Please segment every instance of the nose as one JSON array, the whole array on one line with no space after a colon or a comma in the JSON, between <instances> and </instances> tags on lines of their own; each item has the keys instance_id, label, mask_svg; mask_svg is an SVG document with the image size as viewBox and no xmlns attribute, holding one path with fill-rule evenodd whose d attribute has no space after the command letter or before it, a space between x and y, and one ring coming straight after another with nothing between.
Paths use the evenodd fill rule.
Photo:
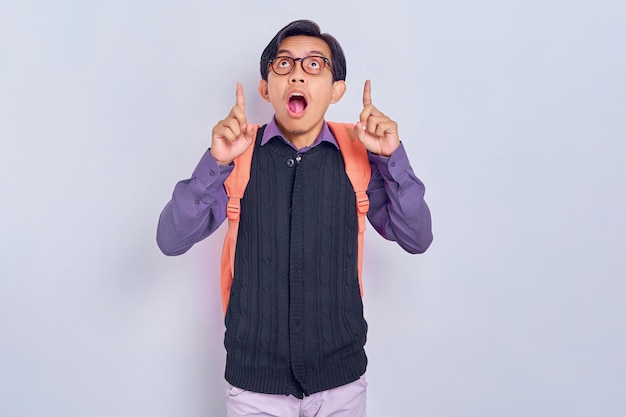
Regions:
<instances>
[{"instance_id":1,"label":"nose","mask_svg":"<svg viewBox=\"0 0 626 417\"><path fill-rule=\"evenodd\" d=\"M290 82L293 84L301 84L305 83L305 79L304 75L300 74L292 74L290 78Z\"/></svg>"},{"instance_id":2,"label":"nose","mask_svg":"<svg viewBox=\"0 0 626 417\"><path fill-rule=\"evenodd\" d=\"M290 83L294 84L305 83L306 79L306 76L304 71L302 67L302 63L300 62L296 62L295 67L290 75Z\"/></svg>"}]
</instances>

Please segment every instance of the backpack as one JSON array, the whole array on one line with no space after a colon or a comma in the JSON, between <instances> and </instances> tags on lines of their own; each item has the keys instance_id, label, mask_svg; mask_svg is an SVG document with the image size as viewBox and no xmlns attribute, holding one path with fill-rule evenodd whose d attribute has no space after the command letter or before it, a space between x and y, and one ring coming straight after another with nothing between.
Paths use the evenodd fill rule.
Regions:
<instances>
[{"instance_id":1,"label":"backpack","mask_svg":"<svg viewBox=\"0 0 626 417\"><path fill-rule=\"evenodd\" d=\"M346 173L350 180L356 196L356 206L358 222L358 278L361 295L363 297L362 272L364 235L365 227L365 217L369 208L369 199L366 193L369 184L371 173L370 165L366 149L355 136L353 129L354 124L331 122L327 122L338 143L344 161ZM221 262L220 282L223 308L225 315L228 305L234 270L234 262L240 214L240 201L243 196L250 177L250 170L254 146L254 142L244 153L234 160L234 169L224 183L229 198L226 209L228 220L228 226L223 247ZM253 135L255 139L259 125L255 125Z\"/></svg>"}]
</instances>

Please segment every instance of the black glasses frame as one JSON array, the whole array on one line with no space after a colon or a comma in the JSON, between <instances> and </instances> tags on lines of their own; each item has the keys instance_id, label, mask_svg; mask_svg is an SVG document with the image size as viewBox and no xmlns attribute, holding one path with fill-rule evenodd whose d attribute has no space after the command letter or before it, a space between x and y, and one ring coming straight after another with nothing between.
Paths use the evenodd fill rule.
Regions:
<instances>
[{"instance_id":1,"label":"black glasses frame","mask_svg":"<svg viewBox=\"0 0 626 417\"><path fill-rule=\"evenodd\" d=\"M332 67L328 58L321 56L315 55L311 55L301 58L295 58L287 56L278 56L268 61L273 72L279 75L287 75L291 73L295 70L296 66L296 61L300 61L301 67L305 73L312 75L320 75L327 65L332 71ZM320 68L318 72L312 72L308 71L304 64L305 59L306 60L310 58L319 58L324 62L324 66ZM287 59L293 61L293 64L288 72L282 73L278 72L274 67L274 63L279 59Z\"/></svg>"}]
</instances>

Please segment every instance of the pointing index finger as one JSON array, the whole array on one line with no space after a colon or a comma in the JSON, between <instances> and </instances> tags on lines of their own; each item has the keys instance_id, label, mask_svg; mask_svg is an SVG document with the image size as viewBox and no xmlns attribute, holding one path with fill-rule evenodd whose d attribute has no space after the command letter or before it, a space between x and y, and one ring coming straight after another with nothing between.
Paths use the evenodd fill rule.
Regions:
<instances>
[{"instance_id":1,"label":"pointing index finger","mask_svg":"<svg viewBox=\"0 0 626 417\"><path fill-rule=\"evenodd\" d=\"M244 95L243 86L238 81L236 89L236 106L238 106L245 110L245 99Z\"/></svg>"},{"instance_id":2,"label":"pointing index finger","mask_svg":"<svg viewBox=\"0 0 626 417\"><path fill-rule=\"evenodd\" d=\"M371 96L371 82L370 80L366 80L365 82L363 94L363 103L364 107L371 104L372 103Z\"/></svg>"}]
</instances>

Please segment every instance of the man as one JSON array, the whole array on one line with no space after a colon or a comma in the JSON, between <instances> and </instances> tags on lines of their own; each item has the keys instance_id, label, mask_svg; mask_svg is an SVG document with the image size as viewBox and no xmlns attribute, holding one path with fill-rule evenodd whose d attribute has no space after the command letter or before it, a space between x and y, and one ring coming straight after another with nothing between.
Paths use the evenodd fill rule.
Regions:
<instances>
[{"instance_id":1,"label":"man","mask_svg":"<svg viewBox=\"0 0 626 417\"><path fill-rule=\"evenodd\" d=\"M179 255L212 233L225 220L227 198L223 183L232 170L233 161L252 145L254 149L249 182L241 202L241 213L234 265L234 275L225 317L226 379L229 383L227 405L228 416L297 416L302 415L365 416L365 373L367 361L364 349L367 331L358 279L357 250L357 220L355 197L336 139L324 119L328 105L339 102L345 91L345 59L339 43L309 20L292 21L277 33L261 55L259 93L274 108L275 117L254 136L253 126L246 121L244 88L237 83L236 103L226 118L214 125L210 150L205 153L190 179L178 183L159 220L157 241L164 254ZM413 173L398 134L397 124L371 104L371 83L366 81L363 93L363 108L353 131L368 153L372 173L367 193L370 200L369 221L380 234L413 254L424 252L432 241L430 213L423 199L424 186Z\"/></svg>"}]
</instances>

